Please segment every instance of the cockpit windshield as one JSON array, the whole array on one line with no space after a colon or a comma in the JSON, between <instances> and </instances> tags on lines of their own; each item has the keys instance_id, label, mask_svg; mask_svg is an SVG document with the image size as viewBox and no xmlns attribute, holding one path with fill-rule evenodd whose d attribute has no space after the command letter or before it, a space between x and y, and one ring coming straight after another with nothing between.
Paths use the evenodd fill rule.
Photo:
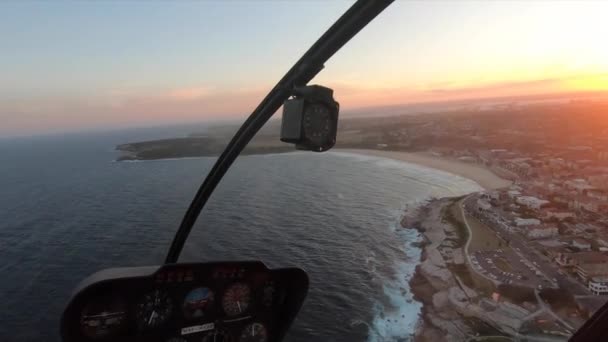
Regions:
<instances>
[{"instance_id":1,"label":"cockpit windshield","mask_svg":"<svg viewBox=\"0 0 608 342\"><path fill-rule=\"evenodd\" d=\"M602 2L482 2L361 0L322 2L215 1L201 2L2 2L0 10L0 268L5 275L0 284L0 341L157 341L161 342L370 341L565 341L592 324L590 318L608 302L608 47L601 39L608 36L608 5Z\"/></svg>"}]
</instances>

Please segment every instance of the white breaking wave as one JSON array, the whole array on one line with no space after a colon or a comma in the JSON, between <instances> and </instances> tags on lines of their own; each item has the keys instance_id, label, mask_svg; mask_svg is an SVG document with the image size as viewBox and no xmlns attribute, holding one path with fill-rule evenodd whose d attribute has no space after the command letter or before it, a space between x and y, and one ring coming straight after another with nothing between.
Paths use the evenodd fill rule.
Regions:
<instances>
[{"instance_id":1,"label":"white breaking wave","mask_svg":"<svg viewBox=\"0 0 608 342\"><path fill-rule=\"evenodd\" d=\"M396 277L383 280L382 288L388 302L387 306L379 299L374 305L374 317L369 326L368 342L395 341L402 341L412 339L419 321L422 304L414 299L409 283L420 260L421 248L412 246L412 242L421 241L421 236L415 229L401 229L400 220L404 212L406 208L413 209L430 198L437 197L459 196L474 192L484 190L479 184L472 180L447 172L412 163L380 157L341 152L331 152L335 155L350 158L359 162L367 162L386 169L393 169L397 171L396 176L404 177L408 183L417 183L427 188L427 198L417 200L407 204L400 212L395 214L399 221L389 228L403 243L403 250L406 256L404 260L395 260L393 267ZM368 257L368 267L375 269L374 260Z\"/></svg>"}]
</instances>

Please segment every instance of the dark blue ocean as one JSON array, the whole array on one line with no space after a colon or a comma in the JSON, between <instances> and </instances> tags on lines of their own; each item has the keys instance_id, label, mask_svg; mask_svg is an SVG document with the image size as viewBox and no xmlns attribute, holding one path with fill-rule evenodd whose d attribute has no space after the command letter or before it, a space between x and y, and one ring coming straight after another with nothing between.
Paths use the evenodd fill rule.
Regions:
<instances>
[{"instance_id":1,"label":"dark blue ocean","mask_svg":"<svg viewBox=\"0 0 608 342\"><path fill-rule=\"evenodd\" d=\"M420 257L420 250L411 244L420 238L416 231L398 227L404 208L429 198L463 194L480 188L474 182L442 172L391 160L338 152L318 153L295 152L286 154L240 157L216 190L187 242L181 261L260 259L270 267L299 266L308 271L311 281L309 296L288 336L287 341L404 341L415 330L421 305L411 299L408 282ZM173 137L187 132L173 128L96 133L0 140L0 308L0 341L59 341L58 320L73 288L81 279L100 269L117 266L155 265L161 263L183 214L200 183L215 159L209 158L131 162L115 162L115 145L135 140Z\"/></svg>"}]
</instances>

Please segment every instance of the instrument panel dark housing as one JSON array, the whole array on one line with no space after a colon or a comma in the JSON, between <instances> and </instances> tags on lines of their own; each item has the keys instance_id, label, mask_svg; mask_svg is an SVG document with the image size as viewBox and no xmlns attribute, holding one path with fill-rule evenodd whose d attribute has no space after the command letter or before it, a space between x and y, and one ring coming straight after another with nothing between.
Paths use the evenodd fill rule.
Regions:
<instances>
[{"instance_id":1,"label":"instrument panel dark housing","mask_svg":"<svg viewBox=\"0 0 608 342\"><path fill-rule=\"evenodd\" d=\"M333 90L329 88L317 85L311 85L294 89L294 97L285 101L283 105L283 112L281 128L281 141L295 144L297 149L302 150L308 150L318 152L323 152L329 150L335 145L338 125L339 103L334 100L333 95ZM314 108L322 108L325 113L321 115L317 112L309 110ZM312 135L320 135L324 136L320 140Z\"/></svg>"},{"instance_id":2,"label":"instrument panel dark housing","mask_svg":"<svg viewBox=\"0 0 608 342\"><path fill-rule=\"evenodd\" d=\"M307 294L309 281L306 272L298 268L286 268L270 270L262 262L256 261L238 262L185 263L156 266L106 269L93 274L82 281L75 290L61 318L61 335L64 342L83 341L154 341L165 342L173 338L180 338L180 341L200 341L208 334L214 331L221 331L231 336L230 341L239 342L239 333L247 324L262 322L267 330L266 341L270 342L282 340L300 309ZM87 336L83 327L82 318L85 307L94 301L107 301L107 298L113 298L124 303L125 315L118 320L125 321L120 328L105 336ZM135 314L137 303L145 294L157 290L165 291L173 303L173 311L169 318L160 326L143 330L137 323ZM229 317L222 310L220 296L227 288L236 283L246 284L251 287L252 304L249 310L241 316ZM192 290L202 286L208 287L216 293L215 303L210 307L207 315L203 318L192 320L185 317L181 308L186 294ZM268 285L272 284L273 291L269 302L265 299ZM212 328L191 333L193 327L212 326Z\"/></svg>"}]
</instances>

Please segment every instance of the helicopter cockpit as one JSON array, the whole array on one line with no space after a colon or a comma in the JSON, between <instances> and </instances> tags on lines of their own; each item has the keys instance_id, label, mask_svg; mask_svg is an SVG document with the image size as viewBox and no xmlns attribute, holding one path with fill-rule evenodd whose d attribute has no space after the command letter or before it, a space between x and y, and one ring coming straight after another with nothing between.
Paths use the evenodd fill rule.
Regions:
<instances>
[{"instance_id":1,"label":"helicopter cockpit","mask_svg":"<svg viewBox=\"0 0 608 342\"><path fill-rule=\"evenodd\" d=\"M318 85L307 85L322 69L325 62L390 4L392 0L359 0L309 49L268 94L236 133L207 176L189 207L174 238L164 264L160 266L106 269L89 276L77 287L62 316L61 333L63 341L103 341L216 342L224 341L245 342L281 341L303 303L307 293L309 281L306 271L296 268L269 269L259 261L194 263L176 263L190 231L209 197L230 166L252 138L279 108L283 106L281 141L295 144L296 149L320 152L329 150L336 142L339 105L334 99L332 90Z\"/></svg>"}]
</instances>

